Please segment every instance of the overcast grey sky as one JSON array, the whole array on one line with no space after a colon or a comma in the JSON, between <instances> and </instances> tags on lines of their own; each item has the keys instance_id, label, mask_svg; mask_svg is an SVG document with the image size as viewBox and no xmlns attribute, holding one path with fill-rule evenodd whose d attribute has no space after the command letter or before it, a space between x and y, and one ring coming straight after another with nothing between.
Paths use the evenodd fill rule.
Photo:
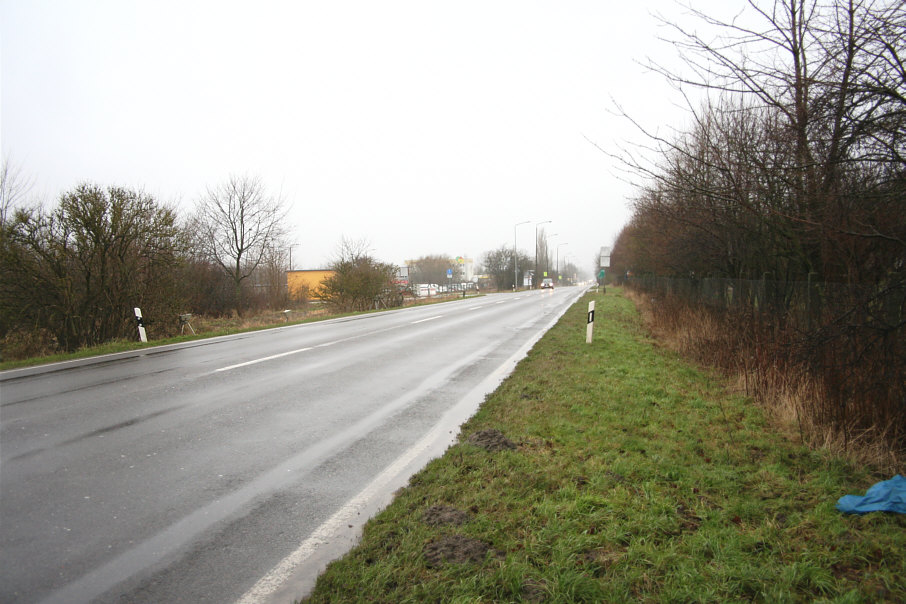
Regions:
<instances>
[{"instance_id":1,"label":"overcast grey sky","mask_svg":"<svg viewBox=\"0 0 906 604\"><path fill-rule=\"evenodd\" d=\"M647 57L672 62L671 47L659 42L655 12L682 23L686 11L671 0L431 1L278 1L0 0L0 143L3 155L36 183L31 192L48 203L82 181L138 187L189 212L204 188L220 184L232 174L257 175L289 204L295 268L320 268L332 257L341 238L369 240L376 258L395 263L430 254L473 257L513 241L515 223L545 221L552 248L588 270L600 245L610 245L629 215L630 187L617 178L614 162L585 139L609 148L617 141L641 139L627 122L611 113L614 99L650 127L682 123L678 99L663 79L638 65ZM534 223L516 230L519 248L534 253ZM739 2L692 0L696 7L728 10Z\"/></svg>"}]
</instances>

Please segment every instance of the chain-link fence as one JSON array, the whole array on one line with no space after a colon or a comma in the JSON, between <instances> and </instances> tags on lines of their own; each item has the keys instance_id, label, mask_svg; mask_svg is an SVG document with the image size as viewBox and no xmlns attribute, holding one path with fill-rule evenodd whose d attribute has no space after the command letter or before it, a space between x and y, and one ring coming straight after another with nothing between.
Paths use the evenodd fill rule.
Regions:
<instances>
[{"instance_id":1,"label":"chain-link fence","mask_svg":"<svg viewBox=\"0 0 906 604\"><path fill-rule=\"evenodd\" d=\"M884 283L854 285L819 282L812 278L802 281L779 281L766 276L758 280L711 278L672 278L651 276L631 277L626 284L654 299L655 312L670 313L680 306L699 309L722 319L718 324L726 337L703 334L709 346L727 346L719 352L725 368L739 369L763 376L770 372L805 375L820 386L822 400L815 403L814 414L819 420L847 433L853 430L874 430L885 435L899 451L906 451L906 277L896 272Z\"/></svg>"},{"instance_id":2,"label":"chain-link fence","mask_svg":"<svg viewBox=\"0 0 906 604\"><path fill-rule=\"evenodd\" d=\"M688 302L721 309L745 309L752 313L768 316L806 334L831 324L843 322L852 327L860 326L874 330L902 331L906 325L906 282L901 279L873 285L854 285L826 283L811 279L804 281L779 281L770 279L750 280L719 278L686 279L650 276L630 277L628 285L655 295L674 295Z\"/></svg>"}]
</instances>

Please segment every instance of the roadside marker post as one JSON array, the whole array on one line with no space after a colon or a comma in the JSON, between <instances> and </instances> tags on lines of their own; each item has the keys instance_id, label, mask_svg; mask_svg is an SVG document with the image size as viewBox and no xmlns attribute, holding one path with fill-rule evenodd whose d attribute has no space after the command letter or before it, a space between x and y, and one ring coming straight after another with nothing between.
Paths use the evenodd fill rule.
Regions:
<instances>
[{"instance_id":1,"label":"roadside marker post","mask_svg":"<svg viewBox=\"0 0 906 604\"><path fill-rule=\"evenodd\" d=\"M595 307L595 301L593 300L589 302L588 309L587 320L586 343L591 345L593 336L594 317Z\"/></svg>"},{"instance_id":2,"label":"roadside marker post","mask_svg":"<svg viewBox=\"0 0 906 604\"><path fill-rule=\"evenodd\" d=\"M138 327L138 331L141 343L147 343L146 331L144 326L142 314L140 308L136 307L135 306L134 311Z\"/></svg>"}]
</instances>

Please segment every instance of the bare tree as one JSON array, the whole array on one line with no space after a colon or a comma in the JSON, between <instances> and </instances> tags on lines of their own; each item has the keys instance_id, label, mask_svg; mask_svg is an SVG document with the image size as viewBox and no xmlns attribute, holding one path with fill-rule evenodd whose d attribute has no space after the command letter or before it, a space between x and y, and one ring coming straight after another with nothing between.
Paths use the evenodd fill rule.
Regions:
<instances>
[{"instance_id":1,"label":"bare tree","mask_svg":"<svg viewBox=\"0 0 906 604\"><path fill-rule=\"evenodd\" d=\"M700 127L712 118L714 110L757 112L774 122L759 135L775 148L759 150L778 188L773 191L775 203L760 206L796 241L790 241L804 272L817 271L829 279L864 278L865 247L887 241L895 254L901 254L904 240L898 214L902 216L906 122L906 68L906 14L900 0L748 0L746 17L725 23L692 8L691 13L719 32L712 40L674 23L664 22L676 34L672 41L689 69L682 74L654 66L677 86L701 88L721 101L705 104L704 112L693 111L693 118ZM752 192L744 187L735 192L737 200L752 199ZM683 153L673 142L659 138L656 144ZM727 176L737 167L721 166ZM748 143L745 138L735 138L730 144Z\"/></svg>"},{"instance_id":2,"label":"bare tree","mask_svg":"<svg viewBox=\"0 0 906 604\"><path fill-rule=\"evenodd\" d=\"M4 157L0 171L0 224L6 224L11 217L10 213L15 207L22 204L33 185L33 180L23 177L21 171L10 163L9 157Z\"/></svg>"},{"instance_id":3,"label":"bare tree","mask_svg":"<svg viewBox=\"0 0 906 604\"><path fill-rule=\"evenodd\" d=\"M422 283L447 284L447 271L452 269L452 281L457 283L462 281L462 266L450 257L443 254L436 254L421 257L410 263L411 278L414 283Z\"/></svg>"},{"instance_id":4,"label":"bare tree","mask_svg":"<svg viewBox=\"0 0 906 604\"><path fill-rule=\"evenodd\" d=\"M485 252L482 256L482 267L483 272L490 276L493 281L495 289L502 290L507 287L507 282L508 276L513 276L512 263L512 248L505 244L494 250ZM512 283L511 279L508 283Z\"/></svg>"},{"instance_id":5,"label":"bare tree","mask_svg":"<svg viewBox=\"0 0 906 604\"><path fill-rule=\"evenodd\" d=\"M512 289L514 285L515 269L513 263L513 247L509 244L503 244L499 248L485 252L482 256L482 263L483 271L492 278L496 289L501 290ZM525 276L525 268L533 265L533 259L523 252L519 250L517 257L519 272L518 282L522 283Z\"/></svg>"},{"instance_id":6,"label":"bare tree","mask_svg":"<svg viewBox=\"0 0 906 604\"><path fill-rule=\"evenodd\" d=\"M706 92L706 101L691 111L692 129L671 138L647 132L652 159L632 154L626 162L630 172L648 182L638 192L633 219L618 239L613 256L625 270L676 276L728 277L771 284L771 295L748 308L746 321L727 320L753 346L751 351L728 345L725 356L745 367L758 355L762 376L774 371L807 376L803 383L820 385L822 401L818 421L832 420L845 436L853 427L880 429L903 425L903 364L906 231L906 16L901 0L748 0L746 16L724 23L698 11L691 11L720 33L712 39L668 22L688 70L683 73L660 71L681 89L696 87ZM832 284L808 299L808 322L796 325L798 281L811 284L818 279ZM890 437L902 447L901 431Z\"/></svg>"},{"instance_id":7,"label":"bare tree","mask_svg":"<svg viewBox=\"0 0 906 604\"><path fill-rule=\"evenodd\" d=\"M536 287L540 286L542 279L553 275L548 238L545 230L543 227L537 230L536 251L534 262L535 266L534 268L535 272L534 285Z\"/></svg>"},{"instance_id":8,"label":"bare tree","mask_svg":"<svg viewBox=\"0 0 906 604\"><path fill-rule=\"evenodd\" d=\"M288 256L289 251L287 247L281 245L277 246L269 246L264 258L256 273L252 278L258 290L258 299L269 308L285 308L289 300L287 285L286 271L289 265Z\"/></svg>"},{"instance_id":9,"label":"bare tree","mask_svg":"<svg viewBox=\"0 0 906 604\"><path fill-rule=\"evenodd\" d=\"M50 213L37 209L17 211L15 217L3 226L4 235L0 240L0 260L5 268L0 275L0 336L8 330L48 330L64 350L101 343L112 338L134 336L133 308L137 306L154 322L158 335L166 332L168 320L175 319L179 302L176 271L182 257L181 240L174 209L159 205L151 196L138 191L116 187L105 188L85 183L62 195L57 209Z\"/></svg>"},{"instance_id":10,"label":"bare tree","mask_svg":"<svg viewBox=\"0 0 906 604\"><path fill-rule=\"evenodd\" d=\"M194 221L197 244L205 257L218 266L232 281L235 293L235 307L237 314L241 315L245 307L243 285L265 259L269 249L279 248L286 231L284 221L287 211L281 198L268 193L259 177L241 176L234 175L221 185L208 189L205 195L199 200Z\"/></svg>"},{"instance_id":11,"label":"bare tree","mask_svg":"<svg viewBox=\"0 0 906 604\"><path fill-rule=\"evenodd\" d=\"M392 287L392 280L397 270L395 266L377 260L368 253L369 243L364 240L354 241L343 238L334 259L329 267L334 273L323 281L316 294L319 298L334 308L345 312L371 309L376 300L386 290Z\"/></svg>"}]
</instances>

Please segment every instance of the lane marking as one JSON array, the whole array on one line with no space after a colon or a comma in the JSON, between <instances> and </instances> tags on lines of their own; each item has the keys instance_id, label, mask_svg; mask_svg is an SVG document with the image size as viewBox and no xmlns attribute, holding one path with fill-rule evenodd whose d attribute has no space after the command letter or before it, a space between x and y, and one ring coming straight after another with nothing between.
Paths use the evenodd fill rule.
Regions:
<instances>
[{"instance_id":1,"label":"lane marking","mask_svg":"<svg viewBox=\"0 0 906 604\"><path fill-rule=\"evenodd\" d=\"M307 351L312 350L311 346L302 348L257 359L217 369L213 372L221 372L235 369L283 357Z\"/></svg>"},{"instance_id":2,"label":"lane marking","mask_svg":"<svg viewBox=\"0 0 906 604\"><path fill-rule=\"evenodd\" d=\"M311 350L315 348L321 348L355 340L401 328L405 325L396 325L390 327L351 336L327 342L310 347L306 347L253 360L224 367L215 370L211 373L223 372L295 354ZM413 324L431 320L442 317L444 315L440 315L413 322Z\"/></svg>"},{"instance_id":3,"label":"lane marking","mask_svg":"<svg viewBox=\"0 0 906 604\"><path fill-rule=\"evenodd\" d=\"M443 315L439 315L435 316L419 320L411 322L411 324L416 324L425 322L437 319L443 317Z\"/></svg>"}]
</instances>

